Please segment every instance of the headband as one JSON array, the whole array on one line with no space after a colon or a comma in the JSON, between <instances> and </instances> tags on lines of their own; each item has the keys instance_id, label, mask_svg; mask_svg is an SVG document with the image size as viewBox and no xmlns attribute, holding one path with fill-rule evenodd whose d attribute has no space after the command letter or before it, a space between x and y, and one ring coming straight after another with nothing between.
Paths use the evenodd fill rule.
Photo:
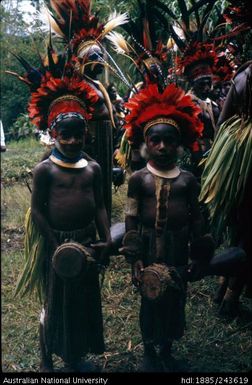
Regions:
<instances>
[{"instance_id":1,"label":"headband","mask_svg":"<svg viewBox=\"0 0 252 385\"><path fill-rule=\"evenodd\" d=\"M165 118L157 118L157 119L149 121L144 127L144 136L146 136L148 129L153 126L160 123L167 124L168 124L176 128L179 133L180 133L180 129L178 125L173 119Z\"/></svg>"},{"instance_id":2,"label":"headband","mask_svg":"<svg viewBox=\"0 0 252 385\"><path fill-rule=\"evenodd\" d=\"M79 113L75 112L68 112L66 113L60 113L51 123L49 129L49 131L51 131L55 128L57 124L63 120L70 118L74 118L79 119L85 121L87 120Z\"/></svg>"}]
</instances>

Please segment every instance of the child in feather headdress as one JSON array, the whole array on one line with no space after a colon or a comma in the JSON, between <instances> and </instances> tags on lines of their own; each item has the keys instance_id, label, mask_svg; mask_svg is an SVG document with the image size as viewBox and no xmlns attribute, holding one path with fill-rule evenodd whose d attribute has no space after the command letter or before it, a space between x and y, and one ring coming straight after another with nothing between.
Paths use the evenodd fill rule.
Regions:
<instances>
[{"instance_id":1,"label":"child in feather headdress","mask_svg":"<svg viewBox=\"0 0 252 385\"><path fill-rule=\"evenodd\" d=\"M189 240L200 238L202 230L202 219L197 198L199 191L199 187L195 178L192 174L179 168L176 163L179 145L193 147L195 140L202 133L202 124L198 117L200 110L192 101L190 97L185 95L184 91L172 84L160 91L156 84L151 84L130 99L126 105L129 110L126 120L126 134L129 141L138 144L144 140L146 144L149 158L146 167L134 173L129 180L126 213L126 233L121 251L132 264L132 280L135 285L141 285L141 275L144 268L154 263L163 264L182 272L188 262L189 251L188 246ZM186 286L181 276L178 280L179 291L175 293L171 301L165 296L158 301L151 301L142 296L140 314L140 325L144 347L144 354L143 371L176 371L176 364L171 354L172 345L173 341L182 337L184 333ZM126 242L127 238L131 237L132 242Z\"/></svg>"},{"instance_id":2,"label":"child in feather headdress","mask_svg":"<svg viewBox=\"0 0 252 385\"><path fill-rule=\"evenodd\" d=\"M83 364L81 360L89 353L100 354L104 352L103 326L99 282L100 266L106 265L105 252L110 244L110 236L109 225L103 198L101 168L94 160L85 157L82 152L85 141L87 122L98 99L96 92L77 74L72 65L67 63L61 72L59 64L52 72L52 65L45 68L43 72L33 70L37 75L34 85L31 68L27 76L19 78L29 84L32 91L28 109L31 120L41 130L48 130L56 145L49 156L34 168L31 207L26 218L25 266L17 284L16 293L24 294L38 290L43 306L40 318L40 343L41 357L40 372L53 372L53 353L61 357L65 364L65 370L74 372L96 370L91 365ZM101 241L96 244L96 230ZM68 252L63 250L67 247Z\"/></svg>"}]
</instances>

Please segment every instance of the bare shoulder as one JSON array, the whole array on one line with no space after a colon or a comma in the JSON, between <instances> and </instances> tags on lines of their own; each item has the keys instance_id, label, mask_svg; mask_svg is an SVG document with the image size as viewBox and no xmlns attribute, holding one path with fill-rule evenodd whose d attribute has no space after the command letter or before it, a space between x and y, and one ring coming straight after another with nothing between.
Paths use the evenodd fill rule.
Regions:
<instances>
[{"instance_id":1,"label":"bare shoulder","mask_svg":"<svg viewBox=\"0 0 252 385\"><path fill-rule=\"evenodd\" d=\"M134 197L136 196L138 197L143 196L145 190L146 190L144 186L146 186L145 180L146 174L146 169L147 171L146 167L145 170L143 169L136 171L130 176L128 184L128 196Z\"/></svg>"},{"instance_id":2,"label":"bare shoulder","mask_svg":"<svg viewBox=\"0 0 252 385\"><path fill-rule=\"evenodd\" d=\"M33 170L33 175L45 175L50 173L52 169L53 166L51 161L47 158L36 165Z\"/></svg>"},{"instance_id":3,"label":"bare shoulder","mask_svg":"<svg viewBox=\"0 0 252 385\"><path fill-rule=\"evenodd\" d=\"M143 182L146 177L146 176L148 173L148 171L146 167L143 167L145 168L136 171L130 176L129 181L132 183L139 183Z\"/></svg>"},{"instance_id":4,"label":"bare shoulder","mask_svg":"<svg viewBox=\"0 0 252 385\"><path fill-rule=\"evenodd\" d=\"M188 183L192 184L196 184L198 183L196 177L189 171L181 169L180 178L182 178Z\"/></svg>"},{"instance_id":5,"label":"bare shoulder","mask_svg":"<svg viewBox=\"0 0 252 385\"><path fill-rule=\"evenodd\" d=\"M181 178L183 178L183 183L185 183L189 191L194 194L198 195L200 192L200 188L201 188L200 184L194 175L190 172L185 170L181 170Z\"/></svg>"},{"instance_id":6,"label":"bare shoulder","mask_svg":"<svg viewBox=\"0 0 252 385\"><path fill-rule=\"evenodd\" d=\"M189 171L188 170L180 169L181 172L180 173L181 176L187 178L191 179L195 179L196 181L196 177Z\"/></svg>"},{"instance_id":7,"label":"bare shoulder","mask_svg":"<svg viewBox=\"0 0 252 385\"><path fill-rule=\"evenodd\" d=\"M100 176L101 174L101 166L94 160L89 160L88 162L88 166L87 166L90 171L94 173L94 175Z\"/></svg>"}]
</instances>

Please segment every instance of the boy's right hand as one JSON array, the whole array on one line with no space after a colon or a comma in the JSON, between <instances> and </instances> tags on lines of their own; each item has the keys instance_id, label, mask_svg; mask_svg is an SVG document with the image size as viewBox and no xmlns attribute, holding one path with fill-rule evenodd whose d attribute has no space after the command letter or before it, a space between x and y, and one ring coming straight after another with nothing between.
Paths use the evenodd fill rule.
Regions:
<instances>
[{"instance_id":1,"label":"boy's right hand","mask_svg":"<svg viewBox=\"0 0 252 385\"><path fill-rule=\"evenodd\" d=\"M139 287L141 282L141 276L144 269L144 268L142 260L138 260L132 264L132 282L134 286Z\"/></svg>"},{"instance_id":2,"label":"boy's right hand","mask_svg":"<svg viewBox=\"0 0 252 385\"><path fill-rule=\"evenodd\" d=\"M137 230L129 230L124 236L122 242L122 246L119 250L120 253L126 257L126 261L129 263L134 263L134 261L136 261L140 260L142 254L143 246L142 239Z\"/></svg>"}]
</instances>

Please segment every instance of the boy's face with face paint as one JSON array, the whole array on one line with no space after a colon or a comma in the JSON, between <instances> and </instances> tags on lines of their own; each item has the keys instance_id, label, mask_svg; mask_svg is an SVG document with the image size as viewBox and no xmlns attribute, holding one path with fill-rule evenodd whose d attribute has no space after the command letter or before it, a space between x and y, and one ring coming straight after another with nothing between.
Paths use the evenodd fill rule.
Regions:
<instances>
[{"instance_id":1,"label":"boy's face with face paint","mask_svg":"<svg viewBox=\"0 0 252 385\"><path fill-rule=\"evenodd\" d=\"M60 152L64 155L69 158L74 158L79 155L84 146L85 138L84 139L85 133L86 125L84 121L79 119L73 118L67 118L69 119L62 120L56 129L57 134L56 137L56 146Z\"/></svg>"},{"instance_id":2,"label":"boy's face with face paint","mask_svg":"<svg viewBox=\"0 0 252 385\"><path fill-rule=\"evenodd\" d=\"M177 128L169 124L159 123L149 128L146 134L145 139L147 147L150 160L153 164L153 165L163 169L168 169L174 166L176 162L177 158L177 149L180 143L180 135Z\"/></svg>"}]
</instances>

